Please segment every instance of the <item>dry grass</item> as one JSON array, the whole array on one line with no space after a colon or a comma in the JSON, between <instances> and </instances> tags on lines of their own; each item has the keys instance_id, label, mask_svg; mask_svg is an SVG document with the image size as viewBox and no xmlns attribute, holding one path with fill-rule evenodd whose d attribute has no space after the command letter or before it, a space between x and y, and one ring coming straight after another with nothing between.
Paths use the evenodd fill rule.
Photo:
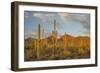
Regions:
<instances>
[{"instance_id":1,"label":"dry grass","mask_svg":"<svg viewBox=\"0 0 100 73\"><path fill-rule=\"evenodd\" d=\"M24 60L27 61L33 61L48 60L55 60L70 59L81 59L90 58L90 38L88 37L72 37L64 36L59 39L52 37L51 37L44 39L39 40L33 39L30 38L30 39L25 40L25 49L24 53L25 51Z\"/></svg>"}]
</instances>

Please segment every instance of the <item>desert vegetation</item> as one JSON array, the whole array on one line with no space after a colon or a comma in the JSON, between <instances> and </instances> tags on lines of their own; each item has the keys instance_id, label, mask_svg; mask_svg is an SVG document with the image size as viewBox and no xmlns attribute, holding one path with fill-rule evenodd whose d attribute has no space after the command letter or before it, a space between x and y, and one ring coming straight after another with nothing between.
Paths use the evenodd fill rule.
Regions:
<instances>
[{"instance_id":1,"label":"desert vegetation","mask_svg":"<svg viewBox=\"0 0 100 73\"><path fill-rule=\"evenodd\" d=\"M76 37L66 34L62 35L60 38L56 38L58 37L52 35L48 37L43 39L39 39L29 38L25 39L25 47L24 45L25 49L24 52L25 52L24 56L24 60L27 61L33 61L48 60L56 60L71 59L83 59L90 58L90 38L85 36L80 36Z\"/></svg>"}]
</instances>

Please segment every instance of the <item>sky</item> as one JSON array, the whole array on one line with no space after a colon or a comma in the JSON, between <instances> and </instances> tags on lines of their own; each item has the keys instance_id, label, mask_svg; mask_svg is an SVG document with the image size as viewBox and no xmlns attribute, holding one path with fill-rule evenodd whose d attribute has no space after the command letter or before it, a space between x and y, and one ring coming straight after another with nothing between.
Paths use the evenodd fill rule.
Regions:
<instances>
[{"instance_id":1,"label":"sky","mask_svg":"<svg viewBox=\"0 0 100 73\"><path fill-rule=\"evenodd\" d=\"M70 35L75 36L90 36L90 14L84 13L75 13L59 12L47 12L39 11L41 12L37 11L39 12L35 11L24 11L24 37L26 38L30 37L35 38L37 38L38 26L39 23L41 28L41 34L44 28L44 34L45 32L46 36L50 36L52 32L54 23L54 20L56 20L56 29L59 37L60 36L65 34L65 32Z\"/></svg>"}]
</instances>

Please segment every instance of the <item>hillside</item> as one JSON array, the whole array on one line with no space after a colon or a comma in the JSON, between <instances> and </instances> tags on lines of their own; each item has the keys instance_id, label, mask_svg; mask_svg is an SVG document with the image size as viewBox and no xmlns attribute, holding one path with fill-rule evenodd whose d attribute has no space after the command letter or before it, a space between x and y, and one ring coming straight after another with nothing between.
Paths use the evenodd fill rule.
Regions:
<instances>
[{"instance_id":1,"label":"hillside","mask_svg":"<svg viewBox=\"0 0 100 73\"><path fill-rule=\"evenodd\" d=\"M90 56L90 38L86 36L81 36L75 37L68 34L64 34L66 35L63 35L59 38L56 37L58 36L50 36L44 39L36 40L38 39L29 38L25 39L25 61L38 60L52 60L67 59L74 59L89 58Z\"/></svg>"}]
</instances>

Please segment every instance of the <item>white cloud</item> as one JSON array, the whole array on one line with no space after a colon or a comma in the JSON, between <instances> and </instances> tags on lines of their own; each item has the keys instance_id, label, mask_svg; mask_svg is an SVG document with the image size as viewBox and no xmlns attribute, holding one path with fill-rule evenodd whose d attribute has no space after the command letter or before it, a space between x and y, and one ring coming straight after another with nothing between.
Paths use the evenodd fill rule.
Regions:
<instances>
[{"instance_id":1,"label":"white cloud","mask_svg":"<svg viewBox=\"0 0 100 73\"><path fill-rule=\"evenodd\" d=\"M54 14L50 13L33 13L33 16L40 17L38 18L43 18L54 17Z\"/></svg>"},{"instance_id":2,"label":"white cloud","mask_svg":"<svg viewBox=\"0 0 100 73\"><path fill-rule=\"evenodd\" d=\"M40 17L44 15L41 13L33 13L33 16Z\"/></svg>"},{"instance_id":3,"label":"white cloud","mask_svg":"<svg viewBox=\"0 0 100 73\"><path fill-rule=\"evenodd\" d=\"M67 16L68 18L69 14L67 13L58 13L58 14L63 21L67 20L66 19Z\"/></svg>"},{"instance_id":4,"label":"white cloud","mask_svg":"<svg viewBox=\"0 0 100 73\"><path fill-rule=\"evenodd\" d=\"M66 13L58 13L58 14L64 23L65 22L66 22L67 19L70 23L71 21L74 22L75 21L76 22L80 22L84 28L85 28L89 29L90 27L90 15L88 14L78 14Z\"/></svg>"}]
</instances>

